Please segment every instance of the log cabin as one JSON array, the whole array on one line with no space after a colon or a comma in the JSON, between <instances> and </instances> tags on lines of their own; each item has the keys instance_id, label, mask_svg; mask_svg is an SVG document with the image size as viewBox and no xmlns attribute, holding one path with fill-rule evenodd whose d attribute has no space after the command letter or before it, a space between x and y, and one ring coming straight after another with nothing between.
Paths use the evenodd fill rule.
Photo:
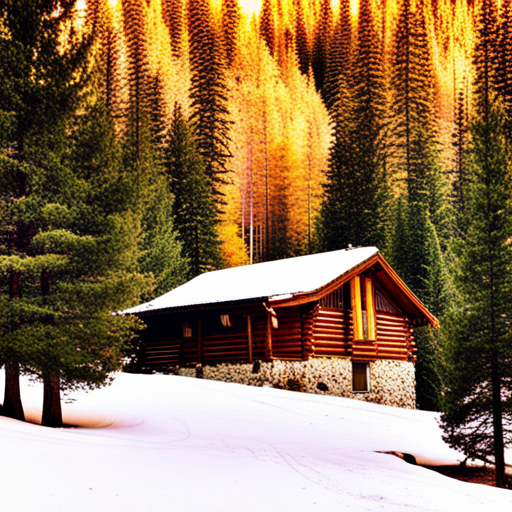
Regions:
<instances>
[{"instance_id":1,"label":"log cabin","mask_svg":"<svg viewBox=\"0 0 512 512\"><path fill-rule=\"evenodd\" d=\"M139 317L147 326L141 334L138 364L143 371L158 371L249 384L346 397L409 408L415 408L415 384L414 371L415 355L414 328L428 325L438 328L438 321L405 284L374 246L342 250L232 268L206 273L151 301L126 311Z\"/></svg>"}]
</instances>

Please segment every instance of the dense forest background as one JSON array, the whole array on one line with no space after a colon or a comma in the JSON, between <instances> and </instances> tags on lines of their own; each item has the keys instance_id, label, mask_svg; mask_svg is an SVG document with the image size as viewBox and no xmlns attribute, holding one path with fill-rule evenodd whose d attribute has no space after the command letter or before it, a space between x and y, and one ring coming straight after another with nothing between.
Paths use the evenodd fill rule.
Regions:
<instances>
[{"instance_id":1,"label":"dense forest background","mask_svg":"<svg viewBox=\"0 0 512 512\"><path fill-rule=\"evenodd\" d=\"M456 193L471 97L472 72L471 55L479 6L465 1L326 0L200 1L170 0L91 0L82 15L98 37L98 51L104 55L104 86L120 134L135 123L144 124L144 116L129 117L130 105L146 113L146 120L158 118L158 134L169 139L177 111L196 131L199 152L211 160L205 173L214 178L214 200L222 264L227 266L304 254L315 250L374 244L383 249L390 244L392 205L405 194L408 169L412 166L413 126L420 127L428 147L420 157L437 179L428 210L437 229L447 229L438 217L449 192ZM323 209L327 224L319 219L325 193L346 195L327 183L344 166L354 169L343 188L363 212L338 220L337 206L327 204ZM364 187L379 187L380 198L365 196ZM192 201L192 192L183 188L174 195L187 194Z\"/></svg>"}]
</instances>

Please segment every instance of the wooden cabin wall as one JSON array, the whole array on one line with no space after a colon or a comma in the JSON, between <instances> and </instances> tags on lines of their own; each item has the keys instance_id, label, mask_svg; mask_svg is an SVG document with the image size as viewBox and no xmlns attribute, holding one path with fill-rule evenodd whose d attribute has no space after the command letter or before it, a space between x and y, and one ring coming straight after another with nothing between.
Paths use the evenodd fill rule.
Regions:
<instances>
[{"instance_id":1,"label":"wooden cabin wall","mask_svg":"<svg viewBox=\"0 0 512 512\"><path fill-rule=\"evenodd\" d=\"M338 357L349 356L355 359L370 360L378 358L396 360L414 360L414 346L412 330L407 318L403 315L376 311L377 337L376 341L363 341L353 342L353 325L351 311L331 308L317 307L314 317L312 341L313 348L312 353L315 357Z\"/></svg>"},{"instance_id":2,"label":"wooden cabin wall","mask_svg":"<svg viewBox=\"0 0 512 512\"><path fill-rule=\"evenodd\" d=\"M301 312L299 306L284 308L277 309L278 329L272 329L272 349L273 357L286 360L299 360L303 359L303 346L302 333Z\"/></svg>"},{"instance_id":3,"label":"wooden cabin wall","mask_svg":"<svg viewBox=\"0 0 512 512\"><path fill-rule=\"evenodd\" d=\"M398 360L415 360L414 352L415 348L413 330L406 316L403 315L377 311L377 344L378 350L377 354L380 358Z\"/></svg>"},{"instance_id":4,"label":"wooden cabin wall","mask_svg":"<svg viewBox=\"0 0 512 512\"><path fill-rule=\"evenodd\" d=\"M143 367L162 367L205 363L249 361L250 357L247 318L249 314L251 321L252 360L264 359L267 327L267 312L261 308L244 311L207 311L173 314L151 315L143 319L149 327L142 333L143 341L141 357ZM186 321L192 325L192 337L183 337L183 325ZM220 314L229 314L232 327L224 327L221 322Z\"/></svg>"},{"instance_id":5,"label":"wooden cabin wall","mask_svg":"<svg viewBox=\"0 0 512 512\"><path fill-rule=\"evenodd\" d=\"M160 367L225 362L247 362L257 360L266 360L266 348L268 313L261 305L249 309L200 311L170 315L154 315L147 318L148 329L143 333L144 339L142 359L143 366ZM353 341L353 326L351 310L323 307L316 303L299 306L276 308L278 328L271 328L273 358L284 360L305 360L311 357L350 357L361 360L387 359L409 361L414 360L414 346L412 330L407 317L401 314L381 311L376 312L377 341ZM183 338L183 324L186 320L191 323L193 336L189 338ZM231 327L223 327L220 317L221 313L230 315ZM247 320L248 315L251 320L251 350L250 352ZM201 323L201 334L198 330Z\"/></svg>"},{"instance_id":6,"label":"wooden cabin wall","mask_svg":"<svg viewBox=\"0 0 512 512\"><path fill-rule=\"evenodd\" d=\"M353 336L352 321L350 311L345 309L341 309L321 307L317 307L315 312L313 326L313 337L312 341L313 349L313 355L317 357L337 357L349 355L350 345Z\"/></svg>"}]
</instances>

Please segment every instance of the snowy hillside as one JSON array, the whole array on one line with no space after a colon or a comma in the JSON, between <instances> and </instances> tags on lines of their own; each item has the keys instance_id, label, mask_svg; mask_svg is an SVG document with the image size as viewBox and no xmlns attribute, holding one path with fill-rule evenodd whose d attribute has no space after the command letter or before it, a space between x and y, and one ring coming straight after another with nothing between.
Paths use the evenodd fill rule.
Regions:
<instances>
[{"instance_id":1,"label":"snowy hillside","mask_svg":"<svg viewBox=\"0 0 512 512\"><path fill-rule=\"evenodd\" d=\"M512 492L453 480L423 468L407 464L397 457L379 452L394 451L413 454L419 461L447 465L459 457L442 443L434 414L404 410L344 399L171 376L119 374L111 387L85 394L72 395L77 400L64 406L64 421L99 428L51 429L0 417L0 500L4 511L175 511L179 512L298 511L507 511L512 509ZM42 388L24 381L22 392L28 418L36 418L42 399Z\"/></svg>"}]
</instances>

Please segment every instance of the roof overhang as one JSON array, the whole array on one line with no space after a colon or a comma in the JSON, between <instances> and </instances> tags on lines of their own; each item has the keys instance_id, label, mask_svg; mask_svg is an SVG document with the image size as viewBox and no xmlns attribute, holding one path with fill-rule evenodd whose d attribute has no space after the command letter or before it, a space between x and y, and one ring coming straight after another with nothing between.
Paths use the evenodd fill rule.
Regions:
<instances>
[{"instance_id":1,"label":"roof overhang","mask_svg":"<svg viewBox=\"0 0 512 512\"><path fill-rule=\"evenodd\" d=\"M286 296L278 296L269 298L269 303L274 307L284 307L300 305L313 301L318 300L331 292L346 282L350 281L353 277L372 269L377 279L385 288L393 293L393 298L403 310L416 319L418 325L425 325L430 324L435 328L439 328L439 321L426 307L385 260L379 252L348 271L329 283L314 291L309 293L304 293L290 294Z\"/></svg>"}]
</instances>

